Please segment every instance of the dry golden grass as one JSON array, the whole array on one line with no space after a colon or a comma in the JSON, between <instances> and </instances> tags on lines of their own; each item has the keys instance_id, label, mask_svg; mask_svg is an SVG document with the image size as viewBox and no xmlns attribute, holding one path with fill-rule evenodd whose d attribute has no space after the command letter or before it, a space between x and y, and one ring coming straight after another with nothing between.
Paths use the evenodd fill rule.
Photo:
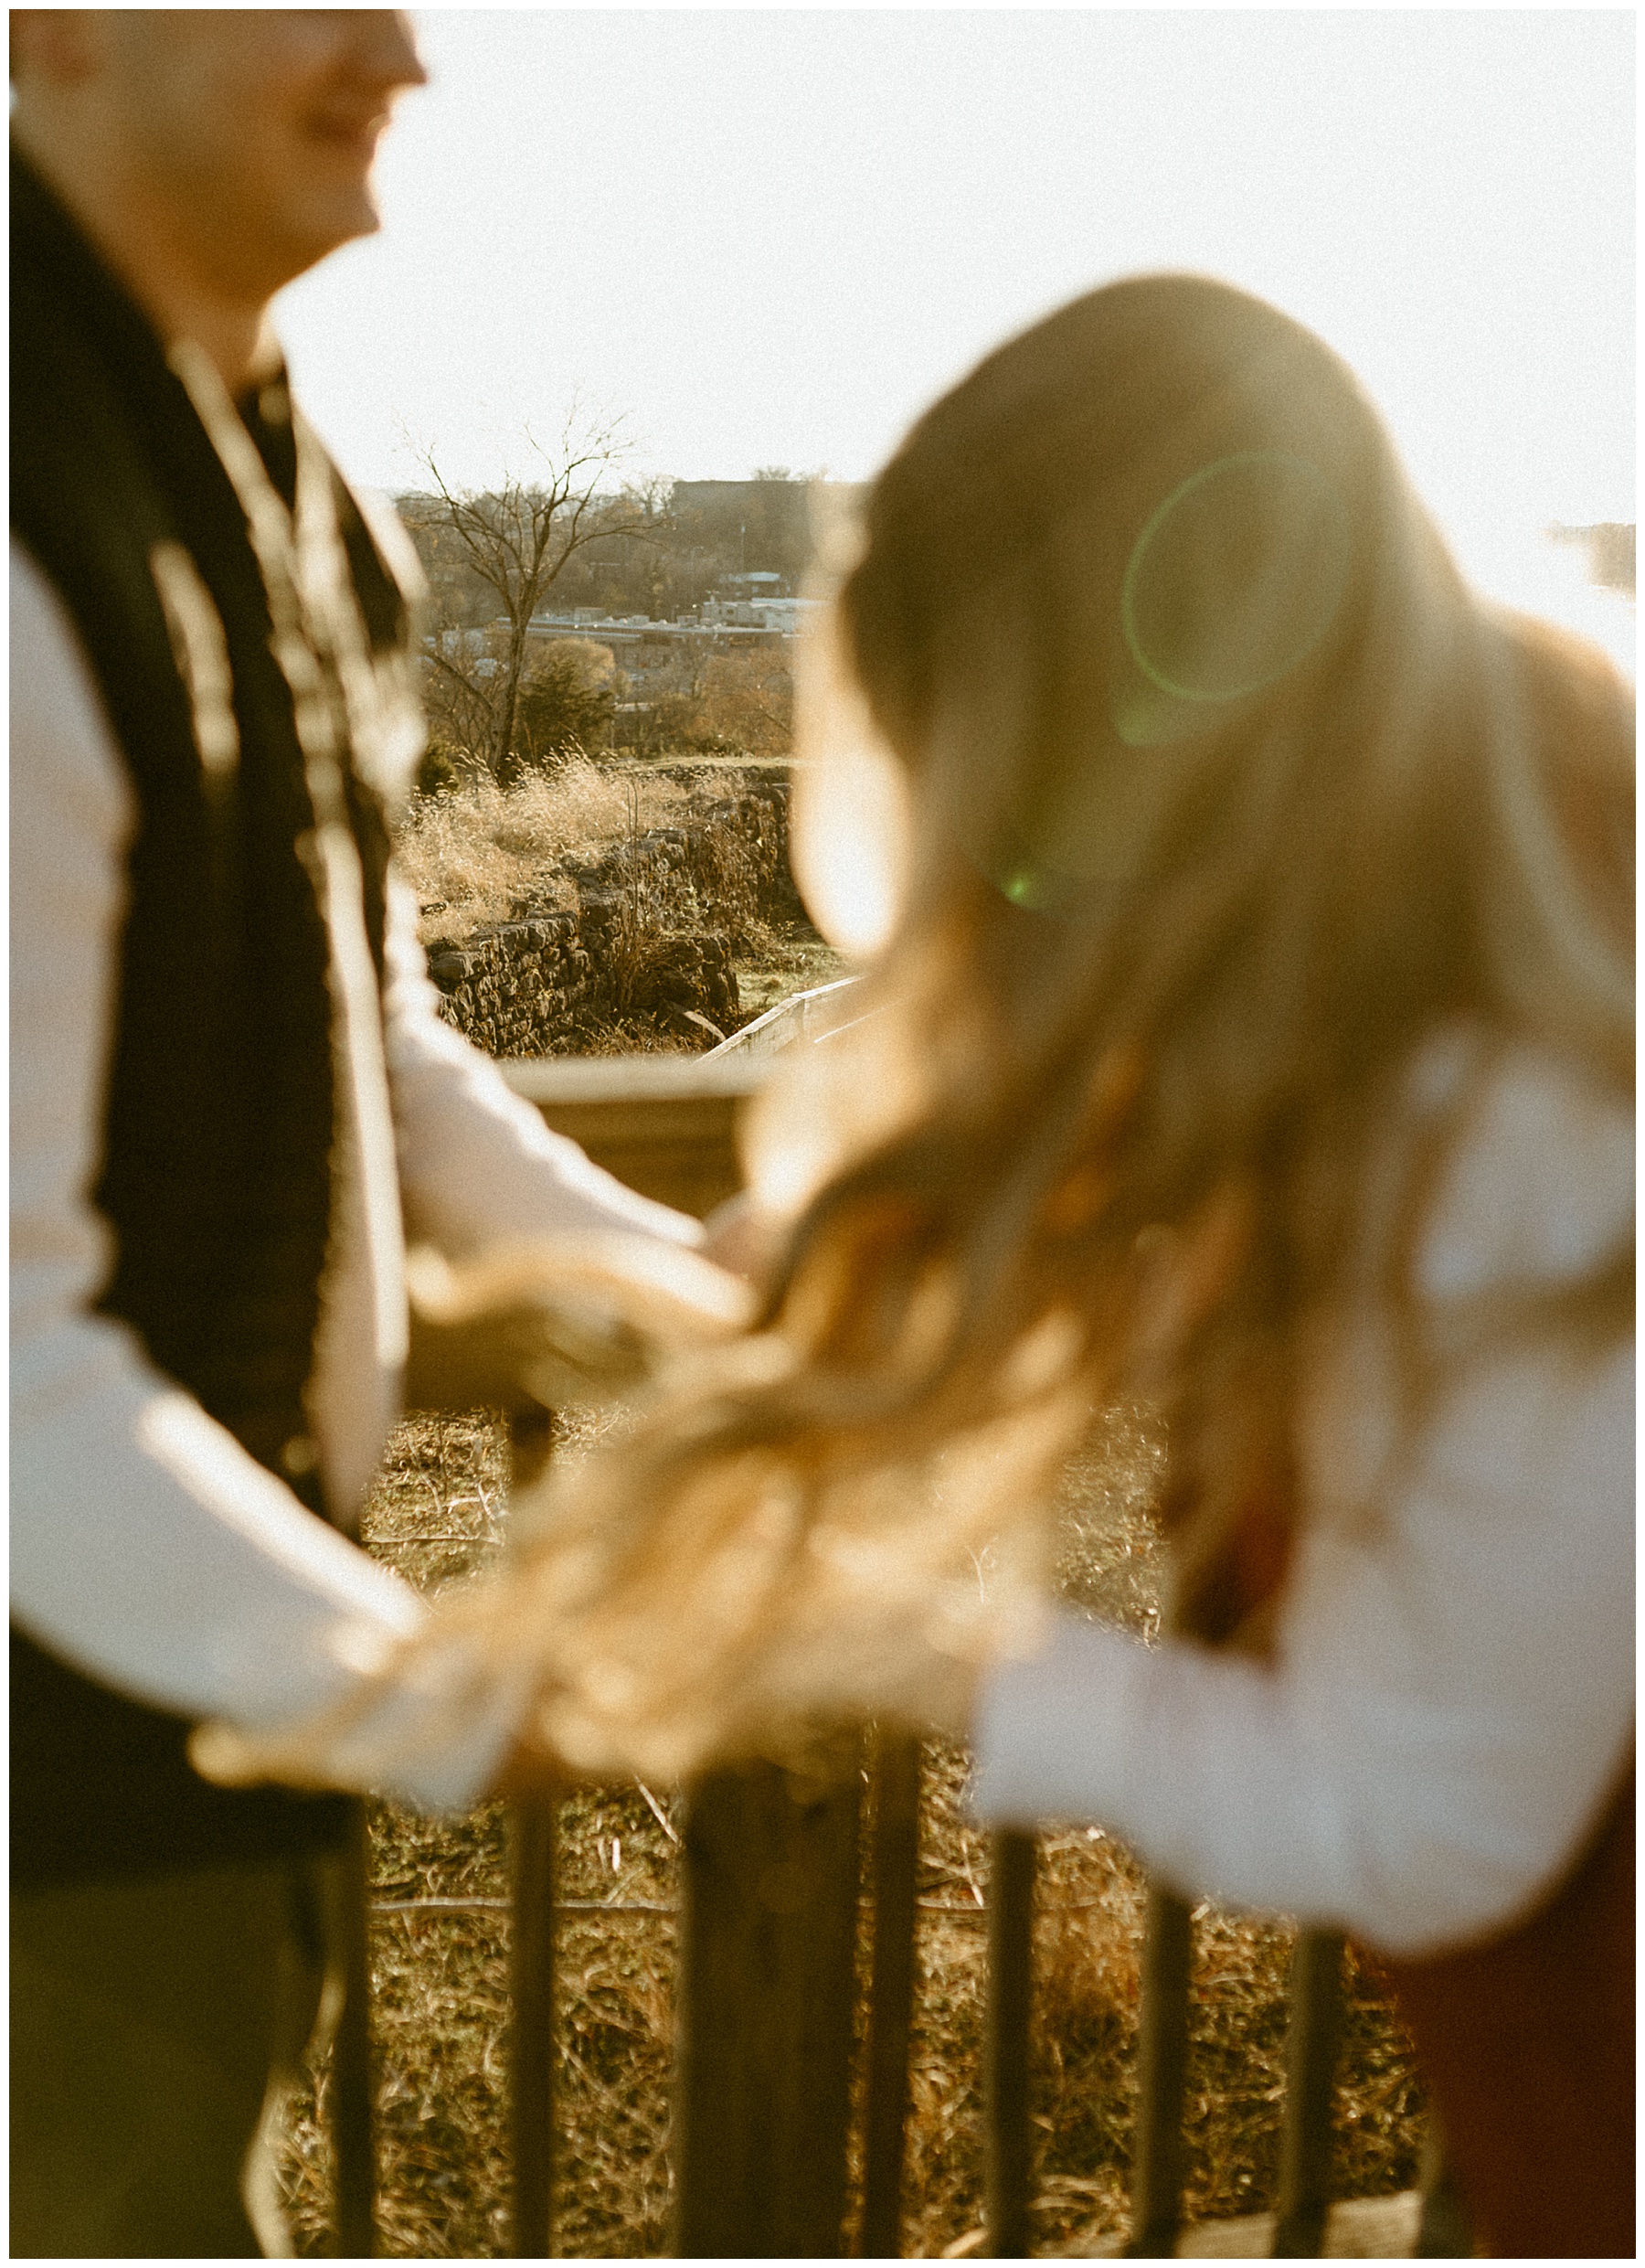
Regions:
<instances>
[{"instance_id":1,"label":"dry golden grass","mask_svg":"<svg viewBox=\"0 0 1645 2268\"><path fill-rule=\"evenodd\" d=\"M452 793L414 799L397 830L398 863L419 899L425 943L460 944L482 929L521 915L588 905L590 884L602 910L589 947L599 957L597 994L568 1008L562 1028L533 1029L532 1044L547 1051L598 1055L695 1050L705 1043L701 1028L686 1030L674 1007L704 964L734 955L739 1005L729 1010L716 993L697 1004L733 1030L787 995L844 973L843 962L806 921L767 826L704 825L711 809L782 767L725 760L681 761L669 766L600 765L578 757L550 774L529 774L504 791L482 776ZM665 856L633 855L631 846L654 829L669 830Z\"/></svg>"},{"instance_id":2,"label":"dry golden grass","mask_svg":"<svg viewBox=\"0 0 1645 2268\"><path fill-rule=\"evenodd\" d=\"M497 1806L446 1826L379 1806L374 1816L373 1955L379 2066L379 2249L390 2257L494 2257L508 2250L507 1916L504 1911L391 1912L383 1906L417 1898L506 1899L505 1820ZM1124 1847L1090 1829L1042 1838L1036 1932L1035 2251L1051 2254L1125 2228L1144 1885ZM666 2251L671 2201L667 2156L676 1924L670 1913L580 1911L560 1921L557 2251L565 2256L656 2256ZM961 1751L928 1748L918 1883L921 1899L970 1907L977 1917L920 1911L903 2248L915 2257L977 2253L983 2241L982 2061L988 1840L968 1821ZM1274 2202L1281 2110L1288 1928L1200 1908L1187 2119L1190 2218L1203 2220L1260 2210ZM398 1433L366 1517L370 1548L425 1587L466 1581L494 1558L505 1523L505 1454L500 1431L481 1413L464 1420L413 1418ZM1068 1594L1144 1632L1157 1621L1161 1546L1151 1511L1162 1449L1143 1415L1119 1411L1103 1420L1070 1472L1062 1577ZM1394 2191L1414 2184L1424 2107L1410 2050L1372 1974L1351 1968L1347 2037L1338 2078L1336 2188L1348 2197ZM559 1898L674 1907L679 1893L673 1792L589 1790L561 1807ZM288 2199L301 2253L326 2251L326 2153L313 2084L300 2102L284 2162ZM561 1454L582 1454L601 1428L592 1420L568 1428Z\"/></svg>"},{"instance_id":3,"label":"dry golden grass","mask_svg":"<svg viewBox=\"0 0 1645 2268\"><path fill-rule=\"evenodd\" d=\"M753 962L738 962L737 972L742 1017L748 1021L796 993L823 985L852 974L851 965L839 953L807 928L797 926L786 932L773 931L769 943Z\"/></svg>"},{"instance_id":4,"label":"dry golden grass","mask_svg":"<svg viewBox=\"0 0 1645 2268\"><path fill-rule=\"evenodd\" d=\"M430 927L458 942L478 928L506 920L526 899L571 905L576 896L566 882L554 891L551 870L564 861L591 863L628 833L676 823L690 796L687 789L667 775L601 767L579 757L549 773L528 775L504 791L487 777L472 779L452 793L415 799L395 836L398 864L424 907L438 910Z\"/></svg>"}]
</instances>

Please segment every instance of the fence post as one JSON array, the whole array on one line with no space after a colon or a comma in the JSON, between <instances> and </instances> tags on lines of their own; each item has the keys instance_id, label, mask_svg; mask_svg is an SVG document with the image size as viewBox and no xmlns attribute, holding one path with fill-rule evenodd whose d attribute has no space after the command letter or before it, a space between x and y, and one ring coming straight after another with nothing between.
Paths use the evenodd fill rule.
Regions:
<instances>
[{"instance_id":1,"label":"fence post","mask_svg":"<svg viewBox=\"0 0 1645 2268\"><path fill-rule=\"evenodd\" d=\"M339 1870L338 1955L343 1982L343 2000L334 2043L331 2075L333 2138L335 2171L335 2202L339 2254L345 2258L371 2258L374 2249L375 2138L371 2037L371 1992L367 1901L369 1844L366 1805L354 1802Z\"/></svg>"},{"instance_id":2,"label":"fence post","mask_svg":"<svg viewBox=\"0 0 1645 2268\"><path fill-rule=\"evenodd\" d=\"M835 2257L843 2249L857 1915L861 1738L843 1737L813 1776L762 1763L709 1775L692 1792L685 1826L678 2061L675 2095L676 2254L686 2257Z\"/></svg>"},{"instance_id":3,"label":"fence post","mask_svg":"<svg viewBox=\"0 0 1645 2268\"><path fill-rule=\"evenodd\" d=\"M1193 1948L1192 1909L1183 1900L1160 1886L1150 1886L1143 1951L1137 2135L1131 2237L1126 2257L1173 2257L1181 2224L1184 2168L1182 2121L1185 2087L1189 1992Z\"/></svg>"},{"instance_id":4,"label":"fence post","mask_svg":"<svg viewBox=\"0 0 1645 2268\"><path fill-rule=\"evenodd\" d=\"M511 1895L511 2096L514 2167L512 2250L516 2258L547 2258L551 2252L554 2154L554 1918L556 1808L551 1801L536 1800L515 1804L510 1815Z\"/></svg>"},{"instance_id":5,"label":"fence post","mask_svg":"<svg viewBox=\"0 0 1645 2268\"><path fill-rule=\"evenodd\" d=\"M1278 2213L1271 2257L1319 2257L1330 2204L1333 2084L1342 2031L1343 1937L1337 1932L1303 1931L1298 1937L1291 1964L1287 2053L1287 2084Z\"/></svg>"},{"instance_id":6,"label":"fence post","mask_svg":"<svg viewBox=\"0 0 1645 2268\"><path fill-rule=\"evenodd\" d=\"M1006 1829L991 1837L988 1992L985 2051L986 2184L990 2257L1024 2259L1029 2255L1028 2211L1032 2148L1029 2117L1029 2042L1032 1998L1032 1942L1035 1845L1033 1836Z\"/></svg>"},{"instance_id":7,"label":"fence post","mask_svg":"<svg viewBox=\"0 0 1645 2268\"><path fill-rule=\"evenodd\" d=\"M864 2202L857 2250L865 2259L899 2257L901 2188L904 2165L914 1965L915 1906L921 1762L918 1740L909 1733L886 1728L879 1732L875 1770L876 1800L873 1943L865 2131Z\"/></svg>"}]
</instances>

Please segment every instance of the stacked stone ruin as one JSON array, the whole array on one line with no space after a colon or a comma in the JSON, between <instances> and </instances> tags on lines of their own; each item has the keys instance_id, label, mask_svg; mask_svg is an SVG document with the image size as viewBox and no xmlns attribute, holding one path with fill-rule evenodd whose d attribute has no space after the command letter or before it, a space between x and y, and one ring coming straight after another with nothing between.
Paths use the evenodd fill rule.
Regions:
<instances>
[{"instance_id":1,"label":"stacked stone ruin","mask_svg":"<svg viewBox=\"0 0 1645 2268\"><path fill-rule=\"evenodd\" d=\"M564 866L544 882L545 891L575 895L575 906L525 908L515 918L456 941L430 938L428 961L446 1019L493 1056L518 1058L581 1051L615 1024L704 1049L737 1028L740 1018L734 960L748 921L789 918L797 909L788 871L786 781L754 785L687 815L681 825L653 829L615 845L592 867Z\"/></svg>"}]
</instances>

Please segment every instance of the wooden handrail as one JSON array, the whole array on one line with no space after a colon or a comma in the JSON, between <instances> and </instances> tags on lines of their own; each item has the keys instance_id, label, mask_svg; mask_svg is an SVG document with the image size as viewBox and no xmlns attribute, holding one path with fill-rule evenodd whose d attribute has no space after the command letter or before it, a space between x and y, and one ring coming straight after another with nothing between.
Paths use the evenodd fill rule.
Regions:
<instances>
[{"instance_id":1,"label":"wooden handrail","mask_svg":"<svg viewBox=\"0 0 1645 2268\"><path fill-rule=\"evenodd\" d=\"M594 1160L642 1194L702 1218L742 1186L737 1149L737 1125L744 1106L770 1073L771 1058L746 1057L716 1061L686 1056L659 1055L612 1059L548 1059L504 1063L500 1067L513 1090L536 1106L550 1127L577 1140Z\"/></svg>"}]
</instances>

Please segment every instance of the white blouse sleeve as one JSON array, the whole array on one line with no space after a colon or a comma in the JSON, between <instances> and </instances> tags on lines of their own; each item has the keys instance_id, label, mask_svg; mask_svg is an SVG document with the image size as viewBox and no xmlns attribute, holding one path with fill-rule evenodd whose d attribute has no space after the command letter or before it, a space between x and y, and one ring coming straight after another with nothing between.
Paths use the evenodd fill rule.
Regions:
<instances>
[{"instance_id":1,"label":"white blouse sleeve","mask_svg":"<svg viewBox=\"0 0 1645 2268\"><path fill-rule=\"evenodd\" d=\"M1271 1666L1172 1641L1153 1648L1063 1614L1042 1653L993 1672L979 1710L977 1809L998 1823L1073 1815L1103 1821L1181 1890L1343 1928L1398 1956L1425 1956L1512 1924L1559 1879L1616 1783L1631 1738L1633 1665L1633 1353L1631 1344L1596 1356L1526 1344L1476 1361L1446 1392L1409 1463L1380 1491L1359 1481L1376 1469L1386 1393L1378 1343L1363 1333L1334 1349L1304 1449L1313 1512L1287 1591ZM1453 1188L1424 1269L1429 1294L1462 1291L1501 1264L1553 1272L1628 1217L1631 1130L1555 1073L1521 1069L1500 1093Z\"/></svg>"},{"instance_id":2,"label":"white blouse sleeve","mask_svg":"<svg viewBox=\"0 0 1645 2268\"><path fill-rule=\"evenodd\" d=\"M510 1090L494 1062L443 1021L418 936L418 903L403 878L390 874L387 946L386 1042L395 1104L402 1196L409 1236L429 1240L452 1258L472 1258L497 1243L617 1231L695 1248L703 1239L702 1225L693 1218L641 1196L592 1163L575 1143L550 1131L536 1110Z\"/></svg>"},{"instance_id":3,"label":"white blouse sleeve","mask_svg":"<svg viewBox=\"0 0 1645 2268\"><path fill-rule=\"evenodd\" d=\"M108 1229L90 1199L100 1153L116 953L124 908L124 851L134 818L124 774L69 623L34 562L14 544L11 559L11 1108L12 1603L16 1620L41 1644L94 1677L155 1707L266 1728L347 1699L398 1638L421 1626L425 1611L410 1588L311 1514L193 1400L155 1369L129 1329L93 1312L111 1259ZM415 1801L462 1803L483 1787L508 1737L505 1724L468 1724L462 1739L394 1786Z\"/></svg>"}]
</instances>

